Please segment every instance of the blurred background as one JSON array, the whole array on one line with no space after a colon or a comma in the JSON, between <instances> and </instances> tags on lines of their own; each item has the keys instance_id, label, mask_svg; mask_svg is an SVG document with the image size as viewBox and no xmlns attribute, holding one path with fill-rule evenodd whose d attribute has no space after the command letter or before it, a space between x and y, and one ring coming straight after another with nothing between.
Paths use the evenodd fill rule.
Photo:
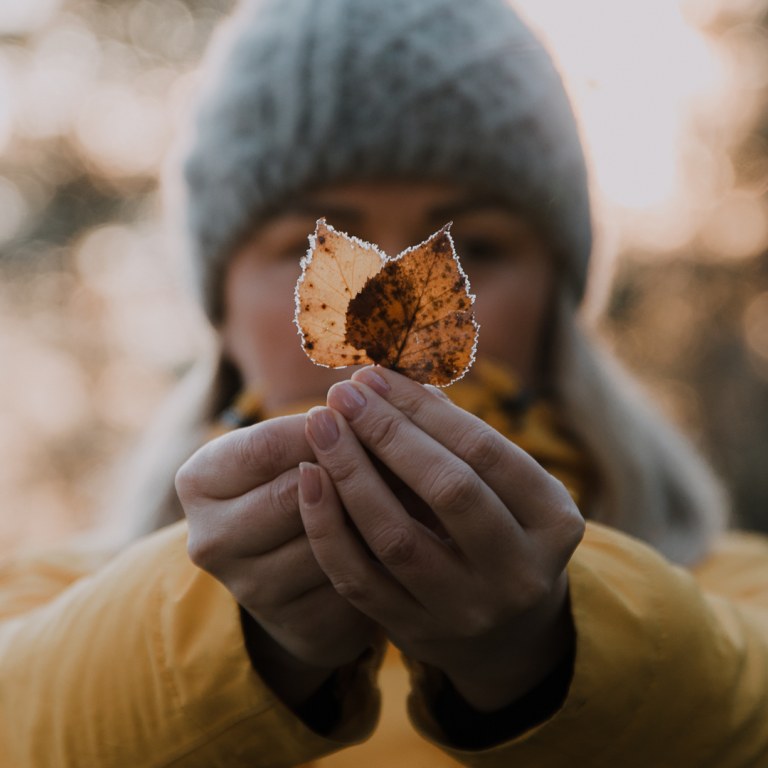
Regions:
<instances>
[{"instance_id":1,"label":"blurred background","mask_svg":"<svg viewBox=\"0 0 768 768\"><path fill-rule=\"evenodd\" d=\"M195 71L215 23L233 6L233 0L0 0L0 550L47 545L100 523L115 466L195 354L203 326L184 298L164 231L157 177L196 78ZM741 525L768 530L768 0L520 0L517 5L552 47L574 99L593 168L595 195L601 218L599 241L601 281L599 331L706 455L731 489Z\"/></svg>"}]
</instances>

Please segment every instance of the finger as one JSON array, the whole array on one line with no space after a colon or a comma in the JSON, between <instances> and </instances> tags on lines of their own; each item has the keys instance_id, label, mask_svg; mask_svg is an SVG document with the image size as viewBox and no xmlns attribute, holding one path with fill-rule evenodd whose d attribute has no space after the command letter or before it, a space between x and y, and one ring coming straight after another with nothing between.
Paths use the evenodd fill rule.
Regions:
<instances>
[{"instance_id":1,"label":"finger","mask_svg":"<svg viewBox=\"0 0 768 768\"><path fill-rule=\"evenodd\" d=\"M571 500L564 487L528 454L477 417L454 405L444 393L424 386L395 372L377 366L362 369L353 375L352 379L369 387L403 413L417 426L465 462L491 487L524 527L545 528L558 523L564 506L571 506Z\"/></svg>"},{"instance_id":2,"label":"finger","mask_svg":"<svg viewBox=\"0 0 768 768\"><path fill-rule=\"evenodd\" d=\"M256 609L263 616L272 615L286 604L299 599L309 592L329 584L329 580L318 564L308 540L302 529L302 534L267 554L256 557L239 558L232 561L227 576L227 585L238 601L253 613Z\"/></svg>"},{"instance_id":3,"label":"finger","mask_svg":"<svg viewBox=\"0 0 768 768\"><path fill-rule=\"evenodd\" d=\"M477 474L472 468L408 419L403 413L360 382L344 382L329 389L328 404L340 411L360 442L411 488L435 513L459 549L475 564L507 557L510 544L518 541L521 534L520 526L496 494Z\"/></svg>"},{"instance_id":4,"label":"finger","mask_svg":"<svg viewBox=\"0 0 768 768\"><path fill-rule=\"evenodd\" d=\"M298 467L279 474L274 480L260 485L235 499L219 500L204 499L204 503L189 505L185 510L189 523L189 551L209 550L218 557L248 557L265 554L304 533L298 506Z\"/></svg>"},{"instance_id":5,"label":"finger","mask_svg":"<svg viewBox=\"0 0 768 768\"><path fill-rule=\"evenodd\" d=\"M344 419L331 408L312 408L307 417L307 435L314 448L317 459L333 483L334 493L348 513L357 530L376 559L423 605L445 597L446 584L464 582L466 564L458 557L454 547L448 547L438 536L408 513L372 461ZM327 442L328 432L335 430L335 439L331 445ZM302 513L306 530L306 516Z\"/></svg>"},{"instance_id":6,"label":"finger","mask_svg":"<svg viewBox=\"0 0 768 768\"><path fill-rule=\"evenodd\" d=\"M284 648L296 657L319 667L337 668L352 661L359 656L363 649L373 642L375 631L370 620L337 593L326 577L324 584L284 604L270 618L254 615L259 624Z\"/></svg>"},{"instance_id":7,"label":"finger","mask_svg":"<svg viewBox=\"0 0 768 768\"><path fill-rule=\"evenodd\" d=\"M242 495L304 461L312 461L313 455L304 433L305 415L297 414L268 420L247 428L235 430L204 445L182 466L176 477L176 488L183 503L195 504L200 498L216 499L230 499Z\"/></svg>"},{"instance_id":8,"label":"finger","mask_svg":"<svg viewBox=\"0 0 768 768\"><path fill-rule=\"evenodd\" d=\"M417 601L378 564L367 553L359 538L345 519L344 508L329 473L318 465L303 463L300 467L300 509L307 536L317 561L338 594L376 622L388 627L400 626L401 622L416 621L422 610ZM375 557L380 554L389 559L389 552L386 547L376 552L379 538L375 536L368 543ZM395 570L399 570L400 563L389 560ZM377 488L378 493L385 494L385 489Z\"/></svg>"}]
</instances>

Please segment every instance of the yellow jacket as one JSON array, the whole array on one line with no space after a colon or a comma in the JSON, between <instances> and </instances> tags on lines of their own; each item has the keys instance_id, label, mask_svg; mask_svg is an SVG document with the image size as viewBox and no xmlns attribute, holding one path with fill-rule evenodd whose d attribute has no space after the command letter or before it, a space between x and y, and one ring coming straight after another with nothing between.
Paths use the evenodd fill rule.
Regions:
<instances>
[{"instance_id":1,"label":"yellow jacket","mask_svg":"<svg viewBox=\"0 0 768 768\"><path fill-rule=\"evenodd\" d=\"M564 706L547 721L508 743L478 752L453 751L431 719L418 673L409 709L418 735L406 721L401 698L408 686L403 666L389 656L379 676L384 702L382 723L376 728L377 699L373 666L363 665L349 678L343 721L331 739L314 734L273 696L253 670L243 645L237 606L223 586L188 562L185 523L179 523L143 540L100 567L93 557L71 553L9 560L0 569L0 762L3 768L132 768L299 765L317 759L318 766L532 766L538 768L585 766L710 766L724 768L768 765L768 543L757 537L732 534L694 574L673 566L645 546L616 532L591 523L569 567L573 611L578 639L574 677Z\"/></svg>"},{"instance_id":2,"label":"yellow jacket","mask_svg":"<svg viewBox=\"0 0 768 768\"><path fill-rule=\"evenodd\" d=\"M388 652L380 672L372 659L344 671L341 720L329 738L313 732L275 697L252 667L243 643L238 606L223 586L191 564L186 552L186 528L183 521L144 539L113 558L69 550L0 561L0 768L188 768L292 766L312 763L320 768L436 768L459 765L540 768L601 768L737 768L768 766L768 539L731 533L692 573L672 565L646 545L592 522L568 567L572 608L577 637L574 674L563 706L546 721L506 743L480 751L455 750L432 717L430 678L417 664L407 671L394 652ZM589 469L579 451L559 437L554 414L536 405L536 418L515 439L564 481L578 499L588 492ZM515 425L495 421L500 415L487 405L489 391L499 399L514 395L505 378L489 370L482 389L463 388L464 405L509 435Z\"/></svg>"}]
</instances>

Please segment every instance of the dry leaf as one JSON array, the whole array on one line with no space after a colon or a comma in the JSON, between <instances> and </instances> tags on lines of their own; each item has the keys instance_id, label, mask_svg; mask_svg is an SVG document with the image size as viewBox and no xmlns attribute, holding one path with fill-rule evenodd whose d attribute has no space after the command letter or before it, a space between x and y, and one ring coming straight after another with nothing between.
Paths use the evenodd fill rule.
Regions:
<instances>
[{"instance_id":1,"label":"dry leaf","mask_svg":"<svg viewBox=\"0 0 768 768\"><path fill-rule=\"evenodd\" d=\"M331 367L373 362L396 370L420 382L446 386L464 375L473 362L478 330L472 311L473 296L469 294L468 281L459 264L447 226L419 245L406 250L395 259L389 259L374 246L335 231L321 220L304 263L304 272L296 288L297 307L296 320L302 335L304 349L313 361Z\"/></svg>"},{"instance_id":2,"label":"dry leaf","mask_svg":"<svg viewBox=\"0 0 768 768\"><path fill-rule=\"evenodd\" d=\"M313 361L324 366L337 367L374 362L364 352L346 343L346 312L350 301L361 289L369 278L380 270L387 257L375 246L337 231L320 219L317 223L315 232L310 238L310 248L302 264L302 272L295 289L296 309L295 320L301 332L303 349Z\"/></svg>"}]
</instances>

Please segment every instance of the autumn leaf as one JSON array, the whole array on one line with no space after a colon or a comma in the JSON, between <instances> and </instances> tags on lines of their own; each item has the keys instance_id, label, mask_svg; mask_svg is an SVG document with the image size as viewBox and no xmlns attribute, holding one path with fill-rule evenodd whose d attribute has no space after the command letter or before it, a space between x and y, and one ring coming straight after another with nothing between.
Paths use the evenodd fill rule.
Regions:
<instances>
[{"instance_id":1,"label":"autumn leaf","mask_svg":"<svg viewBox=\"0 0 768 768\"><path fill-rule=\"evenodd\" d=\"M346 340L353 346L363 349L374 362L401 372L417 381L445 386L463 375L473 361L477 332L472 310L473 297L468 293L467 279L460 267L446 226L423 243L405 251L395 259L387 262L379 272L368 280L362 289L350 302L346 317Z\"/></svg>"},{"instance_id":2,"label":"autumn leaf","mask_svg":"<svg viewBox=\"0 0 768 768\"><path fill-rule=\"evenodd\" d=\"M302 261L302 272L295 289L296 308L295 321L300 331L303 349L313 361L323 366L336 367L374 362L363 351L348 344L346 340L346 312L350 301L361 289L369 278L380 270L387 257L375 246L337 231L321 219L317 222L315 233L310 236L310 247L306 256Z\"/></svg>"},{"instance_id":3,"label":"autumn leaf","mask_svg":"<svg viewBox=\"0 0 768 768\"><path fill-rule=\"evenodd\" d=\"M376 363L396 370L420 382L446 386L464 375L474 359L478 328L472 310L474 298L469 292L468 281L459 263L447 225L420 244L390 260L374 246L335 231L320 220L296 291L297 303L296 321L301 332L305 351L318 364L335 367L364 363ZM377 266L370 254L375 254L379 261ZM323 274L323 280L316 279L315 274ZM330 260L334 266L322 266Z\"/></svg>"}]
</instances>

